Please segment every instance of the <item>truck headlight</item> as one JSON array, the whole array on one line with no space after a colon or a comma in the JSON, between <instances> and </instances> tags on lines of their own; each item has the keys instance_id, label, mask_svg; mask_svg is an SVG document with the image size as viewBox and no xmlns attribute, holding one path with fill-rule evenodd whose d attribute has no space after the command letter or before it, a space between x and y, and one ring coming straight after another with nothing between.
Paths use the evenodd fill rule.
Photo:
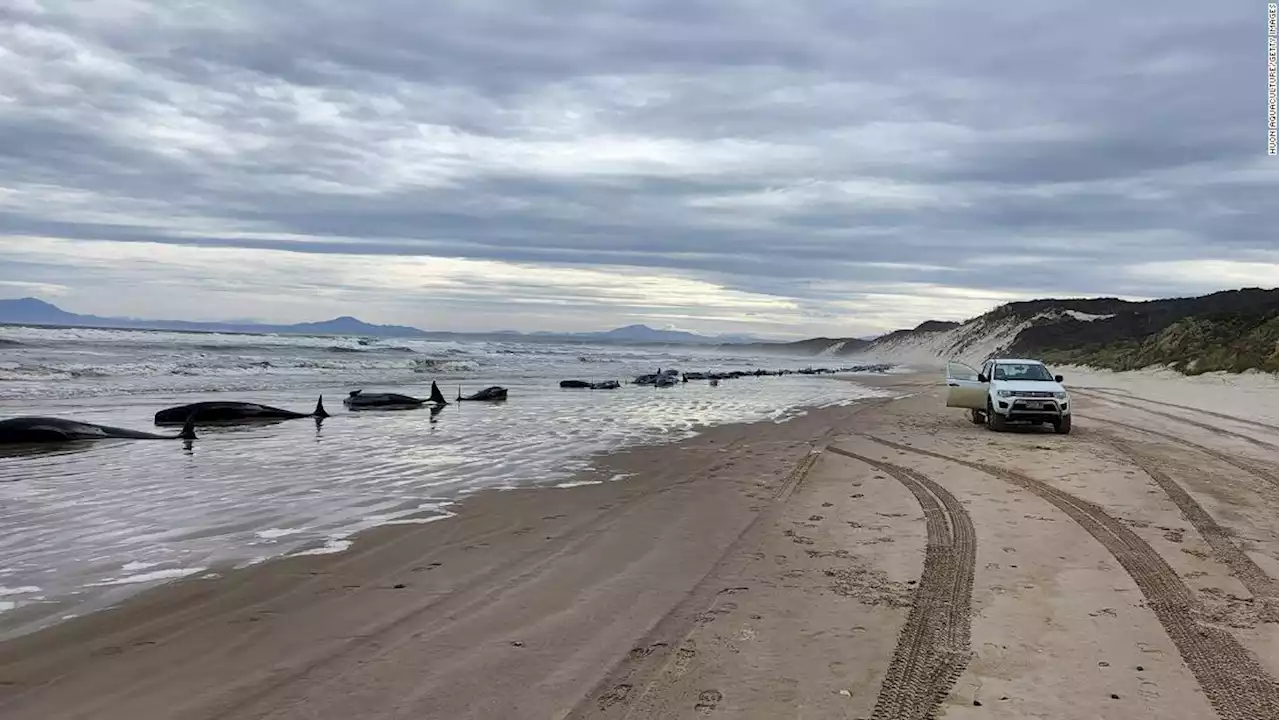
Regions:
<instances>
[{"instance_id":1,"label":"truck headlight","mask_svg":"<svg viewBox=\"0 0 1280 720\"><path fill-rule=\"evenodd\" d=\"M1067 392L1054 392L1054 398L1065 400L1067 397Z\"/></svg>"},{"instance_id":2,"label":"truck headlight","mask_svg":"<svg viewBox=\"0 0 1280 720\"><path fill-rule=\"evenodd\" d=\"M1000 397L1010 397L1014 395L1014 392L1010 390L998 390L996 394Z\"/></svg>"}]
</instances>

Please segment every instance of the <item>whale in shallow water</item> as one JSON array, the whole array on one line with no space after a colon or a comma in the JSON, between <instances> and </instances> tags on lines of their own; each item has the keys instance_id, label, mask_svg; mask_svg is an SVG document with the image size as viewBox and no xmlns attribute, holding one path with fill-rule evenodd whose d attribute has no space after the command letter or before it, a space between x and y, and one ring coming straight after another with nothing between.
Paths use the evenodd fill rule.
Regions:
<instances>
[{"instance_id":1,"label":"whale in shallow water","mask_svg":"<svg viewBox=\"0 0 1280 720\"><path fill-rule=\"evenodd\" d=\"M164 435L79 421L67 418L49 417L22 417L0 420L0 444L57 443L112 439L193 440L197 437L194 432L195 416L189 415L181 432L175 435Z\"/></svg>"},{"instance_id":2,"label":"whale in shallow water","mask_svg":"<svg viewBox=\"0 0 1280 720\"><path fill-rule=\"evenodd\" d=\"M172 425L181 424L194 415L196 421L208 423L229 423L293 419L311 417L321 420L329 416L323 406L323 396L319 397L313 413L300 413L255 403L223 401L200 402L161 410L155 414L155 425Z\"/></svg>"},{"instance_id":3,"label":"whale in shallow water","mask_svg":"<svg viewBox=\"0 0 1280 720\"><path fill-rule=\"evenodd\" d=\"M619 381L614 380L610 380L595 382L591 382L579 380L566 380L560 382L560 388L579 389L616 389L620 387Z\"/></svg>"},{"instance_id":4,"label":"whale in shallow water","mask_svg":"<svg viewBox=\"0 0 1280 720\"><path fill-rule=\"evenodd\" d=\"M440 406L449 404L434 381L429 398L421 399L395 393L365 393L361 390L351 391L347 398L343 400L345 406L352 410L384 408L398 408L417 407L427 403Z\"/></svg>"},{"instance_id":5,"label":"whale in shallow water","mask_svg":"<svg viewBox=\"0 0 1280 720\"><path fill-rule=\"evenodd\" d=\"M491 386L468 396L462 396L460 388L457 401L499 401L507 399L507 389L497 386Z\"/></svg>"}]
</instances>

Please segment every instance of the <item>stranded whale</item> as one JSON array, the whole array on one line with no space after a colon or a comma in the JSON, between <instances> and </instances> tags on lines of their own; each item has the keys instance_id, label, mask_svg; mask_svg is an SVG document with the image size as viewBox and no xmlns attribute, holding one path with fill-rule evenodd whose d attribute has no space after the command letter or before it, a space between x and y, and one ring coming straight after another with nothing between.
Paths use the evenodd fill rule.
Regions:
<instances>
[{"instance_id":1,"label":"stranded whale","mask_svg":"<svg viewBox=\"0 0 1280 720\"><path fill-rule=\"evenodd\" d=\"M465 397L461 395L461 390L459 389L458 401L499 401L507 399L507 390L499 386L492 386Z\"/></svg>"},{"instance_id":2,"label":"stranded whale","mask_svg":"<svg viewBox=\"0 0 1280 720\"><path fill-rule=\"evenodd\" d=\"M194 415L196 422L217 423L228 423L292 419L311 417L321 420L329 416L323 406L323 396L319 397L313 413L300 413L255 403L222 401L201 402L170 408L157 412L155 416L155 425L173 425L182 423Z\"/></svg>"},{"instance_id":3,"label":"stranded whale","mask_svg":"<svg viewBox=\"0 0 1280 720\"><path fill-rule=\"evenodd\" d=\"M619 381L614 380L609 380L597 382L591 382L579 380L564 380L559 383L559 387L567 389L616 389L620 387Z\"/></svg>"},{"instance_id":4,"label":"stranded whale","mask_svg":"<svg viewBox=\"0 0 1280 720\"><path fill-rule=\"evenodd\" d=\"M448 404L435 382L433 382L429 398L421 399L395 393L365 393L361 390L351 391L343 401L345 406L352 410L384 408L401 408L416 407L429 403L433 405L442 406Z\"/></svg>"},{"instance_id":5,"label":"stranded whale","mask_svg":"<svg viewBox=\"0 0 1280 720\"><path fill-rule=\"evenodd\" d=\"M195 417L192 413L186 420L181 432L176 435L164 435L90 423L67 418L47 417L22 417L0 420L0 444L39 443L51 443L111 439L146 439L163 440L176 439L193 440L197 437L194 432Z\"/></svg>"}]
</instances>

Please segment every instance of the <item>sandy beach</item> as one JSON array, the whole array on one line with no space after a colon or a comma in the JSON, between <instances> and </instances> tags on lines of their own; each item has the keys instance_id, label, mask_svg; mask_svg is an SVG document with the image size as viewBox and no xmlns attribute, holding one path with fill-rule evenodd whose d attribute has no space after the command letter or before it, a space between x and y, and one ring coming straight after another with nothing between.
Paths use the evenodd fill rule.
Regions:
<instances>
[{"instance_id":1,"label":"sandy beach","mask_svg":"<svg viewBox=\"0 0 1280 720\"><path fill-rule=\"evenodd\" d=\"M79 718L805 718L977 718L1264 718L1277 716L1277 397L1274 376L1233 392L1228 404L1186 379L1122 374L1067 376L1076 404L1075 430L1065 437L1046 431L991 432L946 407L939 373L879 377L898 397L815 410L789 422L718 426L677 444L642 447L603 457L581 481L627 475L625 480L572 487L480 493L457 505L454 518L368 530L348 552L274 560L209 579L187 579L151 590L120 605L0 644L0 715L9 720Z\"/></svg>"}]
</instances>

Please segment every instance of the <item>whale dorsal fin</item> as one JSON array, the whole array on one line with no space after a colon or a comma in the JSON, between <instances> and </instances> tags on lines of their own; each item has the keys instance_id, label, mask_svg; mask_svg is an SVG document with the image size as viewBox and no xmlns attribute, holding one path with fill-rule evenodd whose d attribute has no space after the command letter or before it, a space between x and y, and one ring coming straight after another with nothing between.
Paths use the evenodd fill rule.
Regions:
<instances>
[{"instance_id":1,"label":"whale dorsal fin","mask_svg":"<svg viewBox=\"0 0 1280 720\"><path fill-rule=\"evenodd\" d=\"M448 404L435 381L433 381L430 395L428 401L434 404L441 405Z\"/></svg>"}]
</instances>

